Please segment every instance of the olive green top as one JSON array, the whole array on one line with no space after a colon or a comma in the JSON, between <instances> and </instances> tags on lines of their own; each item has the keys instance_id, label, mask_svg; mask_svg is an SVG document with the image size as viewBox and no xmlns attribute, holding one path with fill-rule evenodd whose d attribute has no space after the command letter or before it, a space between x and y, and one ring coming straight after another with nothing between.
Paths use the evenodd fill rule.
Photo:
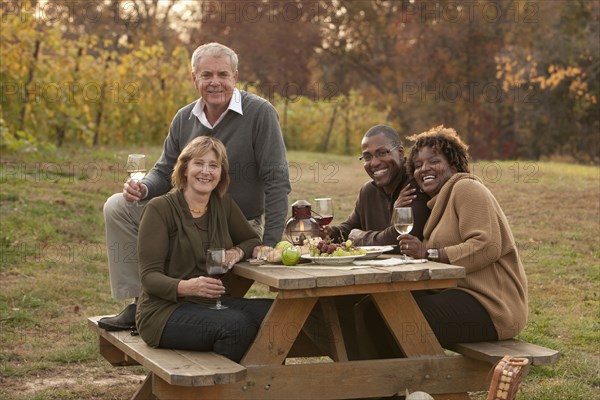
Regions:
<instances>
[{"instance_id":1,"label":"olive green top","mask_svg":"<svg viewBox=\"0 0 600 400\"><path fill-rule=\"evenodd\" d=\"M138 237L138 257L142 289L137 308L136 322L139 333L147 344L154 347L158 347L165 324L172 313L180 304L187 302L213 304L216 300L202 297L177 297L178 281L200 276L207 276L205 261L207 249L213 247L229 248L237 246L244 251L245 257L251 255L254 247L260 244L259 237L249 224L239 208L227 194L222 198L213 192L210 197L208 213L198 218L193 218L181 190L177 190L150 200L143 210Z\"/></svg>"}]
</instances>

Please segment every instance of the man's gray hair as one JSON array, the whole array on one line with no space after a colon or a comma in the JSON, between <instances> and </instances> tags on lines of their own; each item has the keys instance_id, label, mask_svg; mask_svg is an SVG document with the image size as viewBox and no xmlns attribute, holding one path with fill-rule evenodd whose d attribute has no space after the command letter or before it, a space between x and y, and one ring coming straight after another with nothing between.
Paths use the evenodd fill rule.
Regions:
<instances>
[{"instance_id":1,"label":"man's gray hair","mask_svg":"<svg viewBox=\"0 0 600 400\"><path fill-rule=\"evenodd\" d=\"M196 74L196 69L200 61L203 56L218 57L229 56L233 74L236 73L238 69L238 56L233 50L228 47L216 42L211 43L205 44L198 47L194 52L192 56L191 64L193 73Z\"/></svg>"}]
</instances>

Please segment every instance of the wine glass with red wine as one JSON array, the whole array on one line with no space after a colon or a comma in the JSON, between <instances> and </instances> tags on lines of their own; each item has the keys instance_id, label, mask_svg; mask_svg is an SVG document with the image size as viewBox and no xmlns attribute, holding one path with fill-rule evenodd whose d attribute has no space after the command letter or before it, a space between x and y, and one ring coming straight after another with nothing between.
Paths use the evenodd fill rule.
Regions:
<instances>
[{"instance_id":1,"label":"wine glass with red wine","mask_svg":"<svg viewBox=\"0 0 600 400\"><path fill-rule=\"evenodd\" d=\"M219 280L228 272L228 268L225 261L225 248L212 248L207 250L206 262L207 270L208 275L212 278L219 279ZM221 304L221 300L219 296L216 304L208 308L219 310L229 308Z\"/></svg>"},{"instance_id":2,"label":"wine glass with red wine","mask_svg":"<svg viewBox=\"0 0 600 400\"><path fill-rule=\"evenodd\" d=\"M333 204L331 198L314 198L315 203L313 217L322 227L328 225L332 222L334 214L333 211Z\"/></svg>"}]
</instances>

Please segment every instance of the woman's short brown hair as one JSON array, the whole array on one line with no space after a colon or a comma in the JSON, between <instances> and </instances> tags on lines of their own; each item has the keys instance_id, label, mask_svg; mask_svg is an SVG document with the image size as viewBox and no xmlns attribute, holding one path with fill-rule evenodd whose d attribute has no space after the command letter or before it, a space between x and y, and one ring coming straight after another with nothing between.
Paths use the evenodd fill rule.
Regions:
<instances>
[{"instance_id":1,"label":"woman's short brown hair","mask_svg":"<svg viewBox=\"0 0 600 400\"><path fill-rule=\"evenodd\" d=\"M453 128L446 128L441 125L421 133L407 138L416 142L411 148L406 163L406 170L411 177L415 172L414 164L414 160L422 148L427 147L431 147L436 153L444 155L450 165L456 168L457 172L469 172L468 151L468 145L464 143Z\"/></svg>"},{"instance_id":2,"label":"woman's short brown hair","mask_svg":"<svg viewBox=\"0 0 600 400\"><path fill-rule=\"evenodd\" d=\"M185 146L178 158L171 177L173 187L182 190L187 186L187 177L186 175L188 166L191 159L202 156L210 151L214 151L221 166L221 178L216 189L221 198L226 192L230 182L228 157L223 143L217 139L209 136L201 136L194 139Z\"/></svg>"}]
</instances>

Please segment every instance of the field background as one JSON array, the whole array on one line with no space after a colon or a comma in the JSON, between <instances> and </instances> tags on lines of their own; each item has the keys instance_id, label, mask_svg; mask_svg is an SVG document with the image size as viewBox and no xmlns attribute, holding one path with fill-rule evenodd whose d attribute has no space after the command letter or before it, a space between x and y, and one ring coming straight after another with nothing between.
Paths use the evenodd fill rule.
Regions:
<instances>
[{"instance_id":1,"label":"field background","mask_svg":"<svg viewBox=\"0 0 600 400\"><path fill-rule=\"evenodd\" d=\"M0 168L0 399L128 399L145 375L143 367L113 368L99 356L95 334L86 325L87 316L116 313L127 303L110 298L102 213L103 202L111 193L119 191L126 176L124 168L128 152L145 152L151 160L158 158L161 148L102 148L91 150L67 147L51 153L2 154ZM546 400L600 398L599 348L600 216L600 179L598 167L549 162L505 161L472 163L473 172L482 178L498 199L509 219L529 278L530 307L529 324L521 335L522 339L562 351L561 360L554 366L533 368L522 387L519 399ZM333 198L336 213L334 223L339 222L351 211L358 188L368 179L356 157L289 152L292 187L290 202L327 195ZM256 287L253 293L261 295L263 288ZM486 394L478 393L474 398L483 400Z\"/></svg>"}]
</instances>

